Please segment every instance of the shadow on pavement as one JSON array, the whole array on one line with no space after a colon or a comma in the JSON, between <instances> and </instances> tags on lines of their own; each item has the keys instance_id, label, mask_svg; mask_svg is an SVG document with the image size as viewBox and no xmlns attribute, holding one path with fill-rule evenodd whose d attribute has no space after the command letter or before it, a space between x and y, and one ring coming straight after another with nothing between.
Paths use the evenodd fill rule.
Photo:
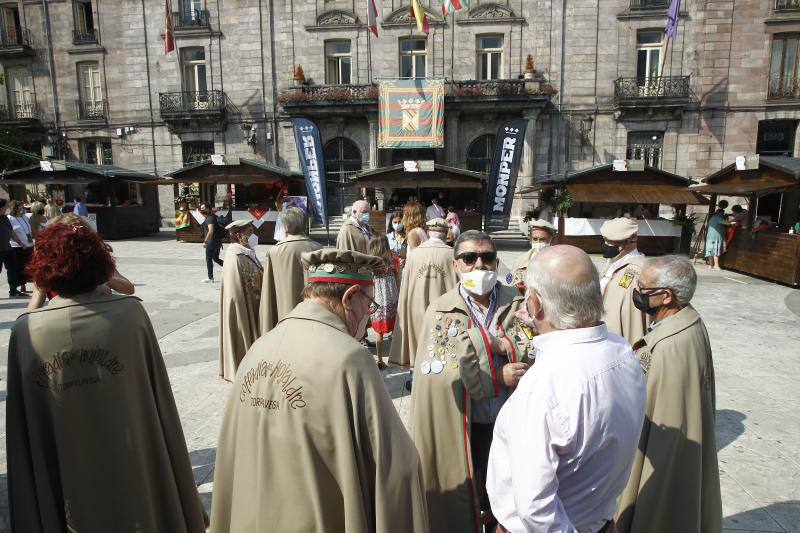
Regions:
<instances>
[{"instance_id":1,"label":"shadow on pavement","mask_svg":"<svg viewBox=\"0 0 800 533\"><path fill-rule=\"evenodd\" d=\"M206 449L194 450L189 453L190 460L196 485L198 486L209 483L213 483L215 461L216 457L216 448L208 448ZM205 511L210 512L211 505L212 491L204 491L199 494Z\"/></svg>"},{"instance_id":2,"label":"shadow on pavement","mask_svg":"<svg viewBox=\"0 0 800 533\"><path fill-rule=\"evenodd\" d=\"M775 531L774 526L778 526L785 531L796 531L797 524L800 524L800 501L796 500L774 503L766 506L735 514L724 518L724 526L726 530L747 530L756 529L760 531ZM772 520L775 524L768 524Z\"/></svg>"},{"instance_id":3,"label":"shadow on pavement","mask_svg":"<svg viewBox=\"0 0 800 533\"><path fill-rule=\"evenodd\" d=\"M747 417L742 413L738 411L727 409L717 410L715 429L717 450L719 451L731 444L746 431L743 422Z\"/></svg>"}]
</instances>

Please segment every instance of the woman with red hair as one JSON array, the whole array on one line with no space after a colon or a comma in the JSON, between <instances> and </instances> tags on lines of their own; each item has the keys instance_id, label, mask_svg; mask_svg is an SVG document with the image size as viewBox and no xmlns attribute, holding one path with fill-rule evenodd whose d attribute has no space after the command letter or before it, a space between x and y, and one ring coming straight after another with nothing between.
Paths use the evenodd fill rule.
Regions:
<instances>
[{"instance_id":1,"label":"woman with red hair","mask_svg":"<svg viewBox=\"0 0 800 533\"><path fill-rule=\"evenodd\" d=\"M11 530L30 532L63 531L104 531L205 532L204 519L180 422L160 349L148 316L138 298L110 293L105 285L116 270L110 247L92 230L82 225L61 223L49 226L40 231L28 269L38 288L56 296L46 306L21 315L13 327L9 343L7 399L7 451Z\"/></svg>"}]
</instances>

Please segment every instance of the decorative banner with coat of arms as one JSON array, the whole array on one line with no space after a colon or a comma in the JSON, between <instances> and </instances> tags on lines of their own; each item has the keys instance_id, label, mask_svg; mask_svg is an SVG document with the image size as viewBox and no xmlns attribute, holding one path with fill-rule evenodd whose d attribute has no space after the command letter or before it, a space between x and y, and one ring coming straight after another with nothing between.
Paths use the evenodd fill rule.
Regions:
<instances>
[{"instance_id":1,"label":"decorative banner with coat of arms","mask_svg":"<svg viewBox=\"0 0 800 533\"><path fill-rule=\"evenodd\" d=\"M408 79L401 80L381 81L379 87L379 129L378 148L444 148L444 80Z\"/></svg>"}]
</instances>

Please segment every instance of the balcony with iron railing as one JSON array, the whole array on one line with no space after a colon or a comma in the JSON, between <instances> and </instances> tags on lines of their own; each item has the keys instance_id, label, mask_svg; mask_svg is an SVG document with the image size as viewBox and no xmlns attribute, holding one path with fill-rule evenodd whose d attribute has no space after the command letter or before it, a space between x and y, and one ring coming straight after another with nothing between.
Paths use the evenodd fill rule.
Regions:
<instances>
[{"instance_id":1,"label":"balcony with iron railing","mask_svg":"<svg viewBox=\"0 0 800 533\"><path fill-rule=\"evenodd\" d=\"M0 31L0 55L24 55L33 53L33 43L30 32L26 29L22 28L8 28Z\"/></svg>"},{"instance_id":2,"label":"balcony with iron railing","mask_svg":"<svg viewBox=\"0 0 800 533\"><path fill-rule=\"evenodd\" d=\"M172 12L172 18L173 28L176 30L185 30L208 29L210 28L210 15L208 10L192 10L194 11L180 12Z\"/></svg>"},{"instance_id":3,"label":"balcony with iron railing","mask_svg":"<svg viewBox=\"0 0 800 533\"><path fill-rule=\"evenodd\" d=\"M624 115L629 118L660 118L669 119L678 118L682 112L692 102L692 96L689 76L661 76L649 78L645 80L637 78L620 78L614 81L614 106L619 112L618 119Z\"/></svg>"},{"instance_id":4,"label":"balcony with iron railing","mask_svg":"<svg viewBox=\"0 0 800 533\"><path fill-rule=\"evenodd\" d=\"M775 11L800 11L800 0L775 0Z\"/></svg>"},{"instance_id":5,"label":"balcony with iron railing","mask_svg":"<svg viewBox=\"0 0 800 533\"><path fill-rule=\"evenodd\" d=\"M630 7L632 10L647 9L665 9L670 5L670 0L630 0Z\"/></svg>"},{"instance_id":6,"label":"balcony with iron railing","mask_svg":"<svg viewBox=\"0 0 800 533\"><path fill-rule=\"evenodd\" d=\"M78 30L73 30L73 44L88 44L97 43L97 33L95 29L91 28L92 29Z\"/></svg>"},{"instance_id":7,"label":"balcony with iron railing","mask_svg":"<svg viewBox=\"0 0 800 533\"><path fill-rule=\"evenodd\" d=\"M159 93L159 100L160 115L170 130L175 133L198 131L224 131L227 123L227 113L230 103L225 93L221 89L196 92L181 92ZM232 112L236 111L234 106Z\"/></svg>"},{"instance_id":8,"label":"balcony with iron railing","mask_svg":"<svg viewBox=\"0 0 800 533\"><path fill-rule=\"evenodd\" d=\"M78 100L76 102L76 111L78 120L85 121L105 121L107 118L107 101L103 100L90 101Z\"/></svg>"},{"instance_id":9,"label":"balcony with iron railing","mask_svg":"<svg viewBox=\"0 0 800 533\"><path fill-rule=\"evenodd\" d=\"M800 100L800 76L785 77L783 76L772 76L769 81L767 96L768 100Z\"/></svg>"},{"instance_id":10,"label":"balcony with iron railing","mask_svg":"<svg viewBox=\"0 0 800 533\"><path fill-rule=\"evenodd\" d=\"M25 103L18 103L7 106L3 104L0 104L0 122L14 124L14 123L39 121L39 113L37 104L32 102Z\"/></svg>"}]
</instances>

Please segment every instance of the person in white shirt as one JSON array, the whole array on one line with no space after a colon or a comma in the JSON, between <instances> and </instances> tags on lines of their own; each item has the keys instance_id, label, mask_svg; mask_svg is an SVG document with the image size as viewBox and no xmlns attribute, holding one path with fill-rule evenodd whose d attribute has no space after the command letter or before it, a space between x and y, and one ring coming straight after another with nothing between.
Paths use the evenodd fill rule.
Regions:
<instances>
[{"instance_id":1,"label":"person in white shirt","mask_svg":"<svg viewBox=\"0 0 800 533\"><path fill-rule=\"evenodd\" d=\"M445 212L443 208L439 204L439 198L435 197L431 199L431 205L427 208L426 213L426 219L429 220L445 217Z\"/></svg>"},{"instance_id":2,"label":"person in white shirt","mask_svg":"<svg viewBox=\"0 0 800 533\"><path fill-rule=\"evenodd\" d=\"M597 273L588 256L576 247L559 245L546 248L535 255L527 270L527 311L540 335L534 338L535 362L501 410L495 424L486 485L493 513L501 525L500 531L519 533L546 532L591 533L612 531L617 498L628 481L639 438L638 430L643 424L646 402L645 380L641 368L628 343L620 336L610 333L601 319L603 310Z\"/></svg>"}]
</instances>

